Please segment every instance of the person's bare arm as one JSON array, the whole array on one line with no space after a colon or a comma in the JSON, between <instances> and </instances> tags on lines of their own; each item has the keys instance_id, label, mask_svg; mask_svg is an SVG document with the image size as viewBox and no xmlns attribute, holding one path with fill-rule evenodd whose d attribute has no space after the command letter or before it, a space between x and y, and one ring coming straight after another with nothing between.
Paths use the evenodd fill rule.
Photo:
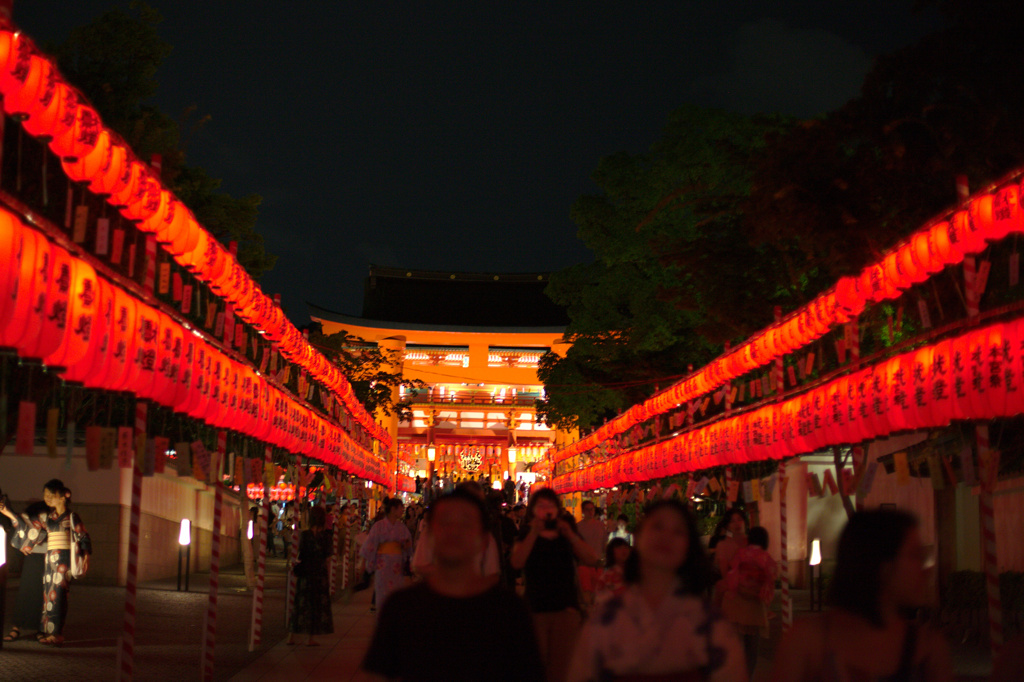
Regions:
<instances>
[{"instance_id":1,"label":"person's bare arm","mask_svg":"<svg viewBox=\"0 0 1024 682\"><path fill-rule=\"evenodd\" d=\"M510 563L512 567L517 570L523 569L536 542L536 540L543 525L543 519L534 516L531 523L530 532L521 540L517 540L514 544L510 556Z\"/></svg>"},{"instance_id":2,"label":"person's bare arm","mask_svg":"<svg viewBox=\"0 0 1024 682\"><path fill-rule=\"evenodd\" d=\"M563 519L558 519L558 532L564 537L568 539L572 547L574 553L579 562L587 566L596 566L599 561L599 557L592 547Z\"/></svg>"}]
</instances>

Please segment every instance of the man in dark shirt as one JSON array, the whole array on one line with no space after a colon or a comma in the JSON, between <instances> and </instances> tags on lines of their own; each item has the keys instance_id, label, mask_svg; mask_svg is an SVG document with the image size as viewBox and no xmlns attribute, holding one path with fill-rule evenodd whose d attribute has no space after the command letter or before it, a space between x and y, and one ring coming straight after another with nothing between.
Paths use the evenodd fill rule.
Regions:
<instances>
[{"instance_id":1,"label":"man in dark shirt","mask_svg":"<svg viewBox=\"0 0 1024 682\"><path fill-rule=\"evenodd\" d=\"M480 500L465 491L458 490L435 501L428 512L427 521L434 539L435 569L424 582L397 592L390 596L380 614L376 630L362 666L362 680L445 681L506 680L510 681L544 680L544 673L530 617L520 598L481 576L474 563L484 548L488 531L486 510Z\"/></svg>"}]
</instances>

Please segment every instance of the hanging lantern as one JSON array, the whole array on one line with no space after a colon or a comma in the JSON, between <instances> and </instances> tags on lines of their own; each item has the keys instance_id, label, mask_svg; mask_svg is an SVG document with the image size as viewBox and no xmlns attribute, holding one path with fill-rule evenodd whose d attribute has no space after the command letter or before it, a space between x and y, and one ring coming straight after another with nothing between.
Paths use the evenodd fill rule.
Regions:
<instances>
[{"instance_id":1,"label":"hanging lantern","mask_svg":"<svg viewBox=\"0 0 1024 682\"><path fill-rule=\"evenodd\" d=\"M866 300L860 289L860 284L858 278L852 277L842 277L838 282L835 289L836 297L836 302L840 309L849 317L855 317L861 313L864 309Z\"/></svg>"},{"instance_id":2,"label":"hanging lantern","mask_svg":"<svg viewBox=\"0 0 1024 682\"><path fill-rule=\"evenodd\" d=\"M159 311L159 324L156 365L154 380L153 399L160 404L169 407L173 407L179 379L179 371L181 367L183 350L183 328L165 313Z\"/></svg>"},{"instance_id":3,"label":"hanging lantern","mask_svg":"<svg viewBox=\"0 0 1024 682\"><path fill-rule=\"evenodd\" d=\"M20 276L21 254L23 237L20 222L10 213L4 210L0 210L0 263L5 263L5 268L0 273L0 335L9 322L16 306L16 301Z\"/></svg>"},{"instance_id":4,"label":"hanging lantern","mask_svg":"<svg viewBox=\"0 0 1024 682\"><path fill-rule=\"evenodd\" d=\"M26 358L42 359L62 351L67 336L69 299L73 280L73 259L67 251L59 246L51 244L43 254L45 258L36 260L40 267L35 276L40 280L33 315L38 318L39 334L32 339L25 339L19 345L19 354ZM46 285L45 291L41 288L44 281ZM44 270L48 270L46 276L42 274Z\"/></svg>"},{"instance_id":5,"label":"hanging lantern","mask_svg":"<svg viewBox=\"0 0 1024 682\"><path fill-rule=\"evenodd\" d=\"M985 246L985 237L982 224L977 223L972 219L971 212L964 210L955 213L952 220L953 236L957 248L966 255L980 252ZM986 221L991 224L991 196L988 202L983 202L989 209Z\"/></svg>"},{"instance_id":6,"label":"hanging lantern","mask_svg":"<svg viewBox=\"0 0 1024 682\"><path fill-rule=\"evenodd\" d=\"M196 336L186 329L181 328L181 350L175 390L170 404L176 412L187 413L192 394L195 389L196 360L199 342Z\"/></svg>"},{"instance_id":7,"label":"hanging lantern","mask_svg":"<svg viewBox=\"0 0 1024 682\"><path fill-rule=\"evenodd\" d=\"M135 349L135 326L137 318L137 301L119 287L111 285L112 304L111 321L108 326L109 334L107 351L99 356L95 368L85 379L86 385L100 387L115 391L127 390L127 385Z\"/></svg>"},{"instance_id":8,"label":"hanging lantern","mask_svg":"<svg viewBox=\"0 0 1024 682\"><path fill-rule=\"evenodd\" d=\"M945 263L940 257L934 247L930 230L917 232L913 237L911 242L915 257L917 262L926 274L932 274L940 271L945 267Z\"/></svg>"},{"instance_id":9,"label":"hanging lantern","mask_svg":"<svg viewBox=\"0 0 1024 682\"><path fill-rule=\"evenodd\" d=\"M991 206L991 223L988 227L987 236L988 240L999 240L1011 233L1022 231L1019 207L1019 186L1011 185L1001 189L996 193Z\"/></svg>"},{"instance_id":10,"label":"hanging lantern","mask_svg":"<svg viewBox=\"0 0 1024 682\"><path fill-rule=\"evenodd\" d=\"M64 341L58 349L43 358L44 364L53 367L68 369L85 359L91 344L94 331L94 322L96 318L99 290L95 270L85 261L69 258L71 275L70 287L66 301L67 310L66 314L67 326Z\"/></svg>"},{"instance_id":11,"label":"hanging lantern","mask_svg":"<svg viewBox=\"0 0 1024 682\"><path fill-rule=\"evenodd\" d=\"M146 232L151 232L155 229L147 221L161 210L166 210L168 195L150 169L146 166L145 174L135 187L135 191L121 210L122 215L129 220L135 221L139 229Z\"/></svg>"},{"instance_id":12,"label":"hanging lantern","mask_svg":"<svg viewBox=\"0 0 1024 682\"><path fill-rule=\"evenodd\" d=\"M104 129L98 133L96 144L90 152L74 161L62 160L62 167L70 179L76 182L89 183L106 168L110 165L112 151L110 133Z\"/></svg>"},{"instance_id":13,"label":"hanging lantern","mask_svg":"<svg viewBox=\"0 0 1024 682\"><path fill-rule=\"evenodd\" d=\"M0 329L0 346L16 349L21 355L22 349L36 343L41 329L49 279L51 275L50 254L50 243L39 233L27 227L21 227L15 253L16 280L10 283L9 288L14 298L13 309L8 309L9 322ZM15 268L11 268L8 274L15 275Z\"/></svg>"},{"instance_id":14,"label":"hanging lantern","mask_svg":"<svg viewBox=\"0 0 1024 682\"><path fill-rule=\"evenodd\" d=\"M14 71L10 72L11 80L3 79L12 85L11 89L3 92L3 109L5 113L21 120L27 119L31 113L38 108L38 99L46 85L46 60L34 53L26 55L27 59L18 61ZM23 45L28 44L26 39L18 42Z\"/></svg>"},{"instance_id":15,"label":"hanging lantern","mask_svg":"<svg viewBox=\"0 0 1024 682\"><path fill-rule=\"evenodd\" d=\"M932 226L930 232L935 252L945 265L952 265L957 264L963 261L964 255L963 251L955 240L953 226L948 222L939 222Z\"/></svg>"},{"instance_id":16,"label":"hanging lantern","mask_svg":"<svg viewBox=\"0 0 1024 682\"><path fill-rule=\"evenodd\" d=\"M126 164L117 182L118 187L112 190L108 203L117 208L125 209L129 203L136 201L145 194L149 179L148 167L131 154L127 154L126 159Z\"/></svg>"},{"instance_id":17,"label":"hanging lantern","mask_svg":"<svg viewBox=\"0 0 1024 682\"><path fill-rule=\"evenodd\" d=\"M135 352L130 364L129 375L127 389L144 398L152 398L154 394L154 383L156 379L159 333L160 324L158 311L142 302L137 304L137 317L134 331L135 341Z\"/></svg>"},{"instance_id":18,"label":"hanging lantern","mask_svg":"<svg viewBox=\"0 0 1024 682\"><path fill-rule=\"evenodd\" d=\"M63 103L70 90L66 85L60 82L59 73L53 63L46 60L43 67L42 84L38 91L35 99L28 107L28 116L22 123L23 129L34 137L43 139L48 142L57 134L65 133L67 128L59 126L63 111Z\"/></svg>"},{"instance_id":19,"label":"hanging lantern","mask_svg":"<svg viewBox=\"0 0 1024 682\"><path fill-rule=\"evenodd\" d=\"M64 133L54 136L49 144L50 148L58 157L70 161L78 160L90 153L95 147L102 129L102 124L96 110L77 99L73 124Z\"/></svg>"}]
</instances>

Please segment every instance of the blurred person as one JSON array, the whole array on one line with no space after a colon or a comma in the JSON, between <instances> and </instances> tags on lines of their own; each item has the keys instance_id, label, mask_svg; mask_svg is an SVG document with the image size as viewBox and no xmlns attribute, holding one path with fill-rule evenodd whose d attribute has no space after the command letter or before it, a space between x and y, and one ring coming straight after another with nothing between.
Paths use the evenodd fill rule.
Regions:
<instances>
[{"instance_id":1,"label":"blurred person","mask_svg":"<svg viewBox=\"0 0 1024 682\"><path fill-rule=\"evenodd\" d=\"M328 562L332 553L332 534L325 529L326 517L324 509L318 506L311 509L309 515L309 528L300 532L299 551L293 570L297 578L295 594L289 620L287 644L295 644L294 634L307 634L307 646L316 646L315 635L333 633L333 621L328 578Z\"/></svg>"},{"instance_id":2,"label":"blurred person","mask_svg":"<svg viewBox=\"0 0 1024 682\"><path fill-rule=\"evenodd\" d=\"M604 557L608 534L604 525L597 516L597 509L593 501L587 500L582 503L581 508L583 518L577 525L577 531L591 548L599 560ZM590 566L581 564L578 568L580 586L586 607L593 604L597 587L597 581L600 571L600 565Z\"/></svg>"},{"instance_id":3,"label":"blurred person","mask_svg":"<svg viewBox=\"0 0 1024 682\"><path fill-rule=\"evenodd\" d=\"M721 582L721 609L724 616L734 624L743 641L748 674L752 677L758 656L759 637L768 635L768 607L774 596L774 585L777 574L776 563L767 552L769 538L767 530L759 526L750 529L747 535L748 544L734 555L728 572Z\"/></svg>"},{"instance_id":4,"label":"blurred person","mask_svg":"<svg viewBox=\"0 0 1024 682\"><path fill-rule=\"evenodd\" d=\"M605 566L598 578L595 599L595 603L599 604L611 597L621 594L625 590L624 573L625 564L632 551L631 545L624 538L613 538L608 544L606 549Z\"/></svg>"},{"instance_id":5,"label":"blurred person","mask_svg":"<svg viewBox=\"0 0 1024 682\"><path fill-rule=\"evenodd\" d=\"M382 609L372 640L361 667L361 680L401 679L408 682L493 680L513 682L544 680L544 672L528 611L520 598L480 575L477 562L489 535L487 513L481 501L463 488L436 499L427 512L427 524L434 541L435 568L424 581L394 593Z\"/></svg>"},{"instance_id":6,"label":"blurred person","mask_svg":"<svg viewBox=\"0 0 1024 682\"><path fill-rule=\"evenodd\" d=\"M16 640L23 636L23 632L32 631L38 640L45 636L40 629L40 617L43 611L43 581L45 569L46 542L41 542L30 549L25 556L22 566L11 629L8 634L4 636L3 641L8 642ZM22 513L22 518L31 520L48 514L49 508L44 501L36 501L29 504Z\"/></svg>"},{"instance_id":7,"label":"blurred person","mask_svg":"<svg viewBox=\"0 0 1024 682\"><path fill-rule=\"evenodd\" d=\"M403 511L403 502L397 498L387 498L382 508L385 515L372 526L361 549L361 553L366 563L366 569L374 572L374 601L376 608L382 607L388 596L405 583L403 569L405 562L411 555L411 535L401 519Z\"/></svg>"},{"instance_id":8,"label":"blurred person","mask_svg":"<svg viewBox=\"0 0 1024 682\"><path fill-rule=\"evenodd\" d=\"M799 620L783 639L777 651L771 678L772 682L804 682L857 680L880 681L949 682L953 680L952 664L947 645L941 633L929 626L919 624L909 617L910 612L930 603L929 575L925 566L927 552L921 541L917 520L907 513L893 510L872 510L853 514L843 531L838 546L835 569L828 594L829 609L821 616Z\"/></svg>"},{"instance_id":9,"label":"blurred person","mask_svg":"<svg viewBox=\"0 0 1024 682\"><path fill-rule=\"evenodd\" d=\"M636 545L625 566L624 575L627 586L621 595L611 598L597 607L580 634L568 679L572 682L601 682L608 680L709 680L715 682L746 682L747 678L742 655L742 646L731 625L710 609L704 596L710 584L710 566L703 549L695 519L685 506L674 500L661 500L653 504L641 520L636 531Z\"/></svg>"},{"instance_id":10,"label":"blurred person","mask_svg":"<svg viewBox=\"0 0 1024 682\"><path fill-rule=\"evenodd\" d=\"M733 558L740 548L747 546L747 534L748 521L744 511L736 507L732 507L724 515L720 525L724 528L724 536L717 544L714 549L714 566L717 570L718 576L723 577L727 574Z\"/></svg>"},{"instance_id":11,"label":"blurred person","mask_svg":"<svg viewBox=\"0 0 1024 682\"><path fill-rule=\"evenodd\" d=\"M610 533L609 538L610 539L620 538L625 540L629 545L633 545L634 537L632 533L628 531L629 519L625 514L618 514L616 521L616 529Z\"/></svg>"},{"instance_id":12,"label":"blurred person","mask_svg":"<svg viewBox=\"0 0 1024 682\"><path fill-rule=\"evenodd\" d=\"M501 579L501 563L499 549L492 530L490 515L485 518L487 522L488 536L483 550L478 558L476 565L480 575L496 583ZM435 569L434 556L434 541L428 524L424 524L424 529L418 540L412 560L412 570L417 576L426 577ZM459 484L455 489L470 495L483 504L485 500L483 489L476 481L469 480Z\"/></svg>"},{"instance_id":13,"label":"blurred person","mask_svg":"<svg viewBox=\"0 0 1024 682\"><path fill-rule=\"evenodd\" d=\"M12 546L28 556L35 546L43 543L47 544L44 574L40 589L44 592L39 629L44 636L39 639L40 643L60 647L64 642L63 631L67 616L70 581L72 531L80 535L77 551L85 556L86 568L91 550L91 542L79 517L70 510L71 492L60 479L52 479L43 486L43 498L48 510L34 517L17 517L4 505L0 506L0 510L10 521L15 534L11 541Z\"/></svg>"},{"instance_id":14,"label":"blurred person","mask_svg":"<svg viewBox=\"0 0 1024 682\"><path fill-rule=\"evenodd\" d=\"M512 548L511 559L512 568L523 571L525 583L525 598L532 614L542 659L545 665L549 682L563 682L566 678L569 663L581 621L580 603L578 597L576 562L594 566L599 558L574 528L572 516L565 513L558 495L549 488L542 488L531 494L519 538Z\"/></svg>"}]
</instances>

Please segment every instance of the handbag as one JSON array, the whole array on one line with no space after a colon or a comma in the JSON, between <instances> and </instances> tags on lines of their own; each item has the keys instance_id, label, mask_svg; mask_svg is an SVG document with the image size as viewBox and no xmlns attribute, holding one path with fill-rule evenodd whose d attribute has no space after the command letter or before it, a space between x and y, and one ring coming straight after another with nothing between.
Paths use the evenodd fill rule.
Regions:
<instances>
[{"instance_id":1,"label":"handbag","mask_svg":"<svg viewBox=\"0 0 1024 682\"><path fill-rule=\"evenodd\" d=\"M88 569L88 555L80 550L80 543L85 534L79 533L75 530L76 523L74 514L72 512L70 533L71 537L70 550L70 564L67 573L71 579L84 577Z\"/></svg>"}]
</instances>

